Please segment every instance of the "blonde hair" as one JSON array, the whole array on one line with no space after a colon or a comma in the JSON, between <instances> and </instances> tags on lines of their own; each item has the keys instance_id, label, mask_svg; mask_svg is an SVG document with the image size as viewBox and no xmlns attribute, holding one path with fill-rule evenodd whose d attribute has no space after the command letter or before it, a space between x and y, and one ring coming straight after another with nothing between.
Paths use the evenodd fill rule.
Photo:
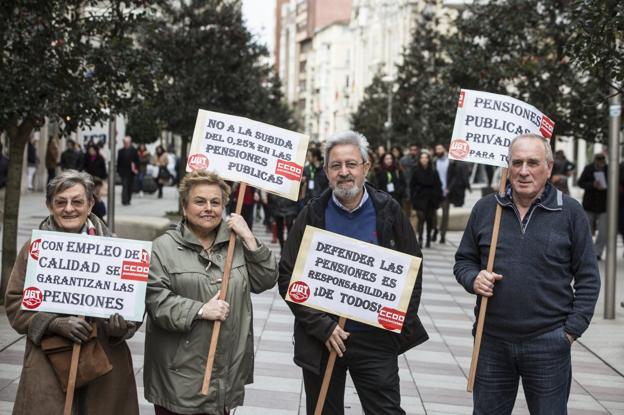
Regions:
<instances>
[{"instance_id":1,"label":"blonde hair","mask_svg":"<svg viewBox=\"0 0 624 415\"><path fill-rule=\"evenodd\" d=\"M224 205L228 204L230 193L230 187L218 174L201 169L203 170L195 170L185 175L180 184L179 189L180 198L181 198L183 206L187 206L190 193L193 187L200 184L217 185L221 188L222 194L222 200Z\"/></svg>"}]
</instances>

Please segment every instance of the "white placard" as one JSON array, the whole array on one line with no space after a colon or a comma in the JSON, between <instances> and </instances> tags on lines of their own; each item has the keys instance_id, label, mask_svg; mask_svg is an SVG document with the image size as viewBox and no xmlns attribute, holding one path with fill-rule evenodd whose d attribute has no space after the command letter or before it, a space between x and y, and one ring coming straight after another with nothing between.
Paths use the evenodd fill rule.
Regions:
<instances>
[{"instance_id":1,"label":"white placard","mask_svg":"<svg viewBox=\"0 0 624 415\"><path fill-rule=\"evenodd\" d=\"M21 310L27 310L107 318L116 313L131 321L142 321L145 307L145 297L151 251L151 242L70 233L33 230L29 252Z\"/></svg>"},{"instance_id":2,"label":"white placard","mask_svg":"<svg viewBox=\"0 0 624 415\"><path fill-rule=\"evenodd\" d=\"M401 332L407 309L422 260L416 257L310 226L306 226L287 293L286 300L394 332Z\"/></svg>"},{"instance_id":3,"label":"white placard","mask_svg":"<svg viewBox=\"0 0 624 415\"><path fill-rule=\"evenodd\" d=\"M198 169L207 169L217 173L226 180L241 182L296 201L299 194L299 189L309 139L305 135L241 117L203 110L199 110L187 164L187 171Z\"/></svg>"},{"instance_id":4,"label":"white placard","mask_svg":"<svg viewBox=\"0 0 624 415\"><path fill-rule=\"evenodd\" d=\"M503 167L508 167L507 159L509 146L513 138L519 135L530 133L538 134L546 138L550 138L554 130L554 122L536 108L517 99L508 96L472 90L461 89L451 142L449 148L449 158L457 160Z\"/></svg>"}]
</instances>

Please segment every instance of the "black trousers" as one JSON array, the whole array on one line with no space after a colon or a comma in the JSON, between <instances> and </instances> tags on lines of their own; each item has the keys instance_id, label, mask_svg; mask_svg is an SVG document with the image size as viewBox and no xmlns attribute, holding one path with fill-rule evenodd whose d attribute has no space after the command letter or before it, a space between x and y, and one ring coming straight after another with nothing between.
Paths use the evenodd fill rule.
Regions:
<instances>
[{"instance_id":1,"label":"black trousers","mask_svg":"<svg viewBox=\"0 0 624 415\"><path fill-rule=\"evenodd\" d=\"M395 414L404 415L405 413L400 406L400 384L398 372L398 346L391 337L391 333L378 330L370 332L352 332L346 344L347 349L342 358L337 358L322 413L324 415L344 415L344 395L347 369L350 374L357 392L365 414L370 415L391 415ZM329 353L325 353L322 365L322 372L318 375L303 368L303 374L306 396L306 409L308 415L314 413Z\"/></svg>"},{"instance_id":2,"label":"black trousers","mask_svg":"<svg viewBox=\"0 0 624 415\"><path fill-rule=\"evenodd\" d=\"M121 177L122 183L122 204L125 205L129 205L131 200L133 184L134 184L134 178L133 174L128 176L123 176Z\"/></svg>"}]
</instances>

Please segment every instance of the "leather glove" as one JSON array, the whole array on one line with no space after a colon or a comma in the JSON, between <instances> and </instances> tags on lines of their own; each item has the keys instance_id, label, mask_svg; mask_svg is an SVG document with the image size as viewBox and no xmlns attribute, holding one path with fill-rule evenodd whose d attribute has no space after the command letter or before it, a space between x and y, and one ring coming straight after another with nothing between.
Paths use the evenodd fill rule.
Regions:
<instances>
[{"instance_id":1,"label":"leather glove","mask_svg":"<svg viewBox=\"0 0 624 415\"><path fill-rule=\"evenodd\" d=\"M92 330L91 325L83 319L75 316L70 316L68 317L59 317L55 319L49 324L48 329L51 332L67 338L79 344L87 340Z\"/></svg>"},{"instance_id":2,"label":"leather glove","mask_svg":"<svg viewBox=\"0 0 624 415\"><path fill-rule=\"evenodd\" d=\"M107 330L108 337L124 338L129 332L133 332L129 337L136 331L136 324L130 321L126 321L119 313L114 313L109 319L106 326Z\"/></svg>"}]
</instances>

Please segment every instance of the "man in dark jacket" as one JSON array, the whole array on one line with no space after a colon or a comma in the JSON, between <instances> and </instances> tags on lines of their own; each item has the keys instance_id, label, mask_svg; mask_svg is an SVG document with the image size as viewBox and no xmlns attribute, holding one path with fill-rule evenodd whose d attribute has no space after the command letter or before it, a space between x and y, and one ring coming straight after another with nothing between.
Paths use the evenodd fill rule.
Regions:
<instances>
[{"instance_id":1,"label":"man in dark jacket","mask_svg":"<svg viewBox=\"0 0 624 415\"><path fill-rule=\"evenodd\" d=\"M137 150L132 144L130 136L126 136L123 141L123 148L118 150L117 161L117 172L120 176L122 181L122 205L130 205L134 180L134 177L138 172L139 159Z\"/></svg>"},{"instance_id":2,"label":"man in dark jacket","mask_svg":"<svg viewBox=\"0 0 624 415\"><path fill-rule=\"evenodd\" d=\"M74 141L70 139L67 139L66 146L66 150L63 151L61 155L60 166L62 170L67 170L71 169L81 171L83 166L82 164L84 157L83 153L80 149L79 145Z\"/></svg>"},{"instance_id":3,"label":"man in dark jacket","mask_svg":"<svg viewBox=\"0 0 624 415\"><path fill-rule=\"evenodd\" d=\"M306 398L307 414L313 413L318 397L330 349L338 354L323 413L344 414L344 389L347 369L350 373L366 414L405 414L400 405L400 395L397 356L429 338L417 315L422 288L422 269L416 281L401 335L349 320L343 330L338 326L336 316L300 305L287 302L295 317L294 335L295 345L294 360L303 370ZM366 138L350 130L328 138L325 150L325 172L329 181L329 188L320 197L312 200L298 216L285 244L279 268L279 293L285 298L306 224L412 255L422 257L421 252L408 219L397 202L388 195L364 184L369 167Z\"/></svg>"},{"instance_id":4,"label":"man in dark jacket","mask_svg":"<svg viewBox=\"0 0 624 415\"><path fill-rule=\"evenodd\" d=\"M482 296L489 298L473 393L474 414L512 414L521 376L529 412L533 414L565 414L571 383L571 344L588 328L600 290L600 277L587 219L579 203L552 186L548 181L553 164L552 150L547 140L537 135L522 135L512 141L509 153L509 185L506 193L485 195L474 207L456 255L455 277L469 293L478 295L474 315L478 315ZM486 271L493 230L492 224L497 205L503 207L493 272Z\"/></svg>"},{"instance_id":5,"label":"man in dark jacket","mask_svg":"<svg viewBox=\"0 0 624 415\"><path fill-rule=\"evenodd\" d=\"M599 261L606 245L607 235L607 188L608 168L604 154L596 154L593 163L586 166L578 180L578 186L585 190L582 201L582 205L588 217L592 229L596 229L596 237L594 247L596 257Z\"/></svg>"}]
</instances>

